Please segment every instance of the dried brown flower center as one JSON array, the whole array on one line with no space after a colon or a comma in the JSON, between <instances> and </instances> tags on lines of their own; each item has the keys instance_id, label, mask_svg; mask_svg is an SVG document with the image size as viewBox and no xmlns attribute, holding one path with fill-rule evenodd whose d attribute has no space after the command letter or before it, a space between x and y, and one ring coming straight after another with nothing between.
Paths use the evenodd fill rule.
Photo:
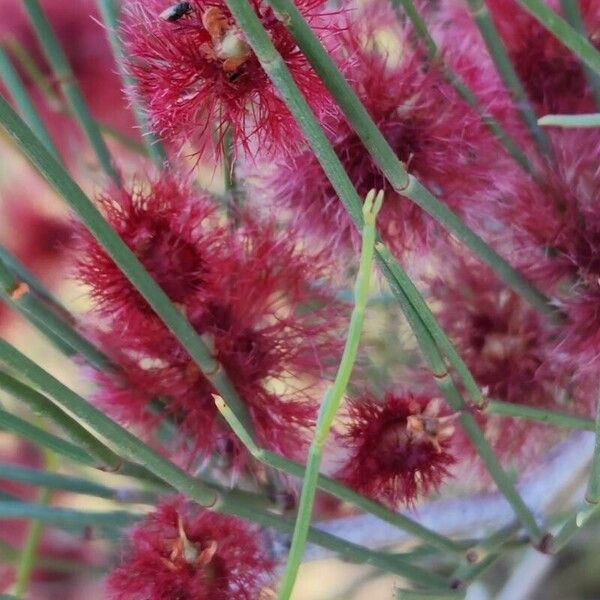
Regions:
<instances>
[{"instance_id":1,"label":"dried brown flower center","mask_svg":"<svg viewBox=\"0 0 600 600\"><path fill-rule=\"evenodd\" d=\"M228 19L218 7L210 7L202 14L202 23L211 38L212 44L203 44L201 50L208 59L222 61L222 70L229 75L235 74L244 63L250 58L251 52L238 27L230 24Z\"/></svg>"},{"instance_id":2,"label":"dried brown flower center","mask_svg":"<svg viewBox=\"0 0 600 600\"><path fill-rule=\"evenodd\" d=\"M186 534L181 516L178 518L178 537L168 542L169 557L161 559L167 568L172 571L177 571L187 566L191 565L198 568L203 568L207 569L208 577L212 577L212 571L209 566L217 551L218 545L215 540L209 540L203 547L199 542L193 543L189 540Z\"/></svg>"}]
</instances>

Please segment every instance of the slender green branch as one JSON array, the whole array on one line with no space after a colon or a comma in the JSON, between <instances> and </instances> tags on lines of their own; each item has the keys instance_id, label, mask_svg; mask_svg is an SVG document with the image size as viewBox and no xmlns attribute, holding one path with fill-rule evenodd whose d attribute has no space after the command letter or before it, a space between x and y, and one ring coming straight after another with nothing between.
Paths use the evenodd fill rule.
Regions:
<instances>
[{"instance_id":1,"label":"slender green branch","mask_svg":"<svg viewBox=\"0 0 600 600\"><path fill-rule=\"evenodd\" d=\"M110 226L98 210L60 164L50 155L25 124L4 99L0 97L0 121L6 130L41 173L78 215L101 245L175 336L217 391L250 427L251 421L246 408L225 371L214 358L209 347L195 331L185 317L148 273L138 259Z\"/></svg>"},{"instance_id":2,"label":"slender green branch","mask_svg":"<svg viewBox=\"0 0 600 600\"><path fill-rule=\"evenodd\" d=\"M13 66L9 57L5 50L0 45L0 76L18 108L21 115L50 153L58 160L60 160L59 154L48 132L19 75Z\"/></svg>"},{"instance_id":3,"label":"slender green branch","mask_svg":"<svg viewBox=\"0 0 600 600\"><path fill-rule=\"evenodd\" d=\"M93 482L88 479L66 475L45 470L33 469L5 463L0 463L0 479L22 482L31 485L57 490L123 502L155 504L156 494L132 488L115 488Z\"/></svg>"},{"instance_id":4,"label":"slender green branch","mask_svg":"<svg viewBox=\"0 0 600 600\"><path fill-rule=\"evenodd\" d=\"M565 20L581 35L586 36L586 31L579 5L579 0L560 0L561 7ZM583 67L594 97L597 108L600 110L600 75L592 70L586 63Z\"/></svg>"},{"instance_id":5,"label":"slender green branch","mask_svg":"<svg viewBox=\"0 0 600 600\"><path fill-rule=\"evenodd\" d=\"M35 291L38 296L47 304L52 307L54 311L67 317L69 313L40 281L12 254L3 246L0 243L0 259L4 264L15 276L19 280L24 282Z\"/></svg>"},{"instance_id":6,"label":"slender green branch","mask_svg":"<svg viewBox=\"0 0 600 600\"><path fill-rule=\"evenodd\" d=\"M26 439L39 446L49 449L58 454L76 462L88 466L93 466L97 463L92 457L79 447L56 436L51 434L40 428L1 409L0 410L0 430L4 430L12 432Z\"/></svg>"},{"instance_id":7,"label":"slender green branch","mask_svg":"<svg viewBox=\"0 0 600 600\"><path fill-rule=\"evenodd\" d=\"M37 519L49 524L66 527L81 526L97 526L126 527L142 518L144 514L125 511L93 512L87 512L59 507L51 507L36 503L16 502L0 502L0 519Z\"/></svg>"},{"instance_id":8,"label":"slender green branch","mask_svg":"<svg viewBox=\"0 0 600 600\"><path fill-rule=\"evenodd\" d=\"M504 551L509 544L511 544L515 535L520 530L520 523L516 521L494 533L470 549L466 556L466 560L460 564L451 577L452 584L463 588L479 576L499 559L504 555Z\"/></svg>"},{"instance_id":9,"label":"slender green branch","mask_svg":"<svg viewBox=\"0 0 600 600\"><path fill-rule=\"evenodd\" d=\"M435 65L439 67L443 76L463 100L479 114L482 121L499 141L508 153L517 163L524 170L528 173L532 173L533 169L527 157L518 144L503 127L486 109L479 101L473 92L457 73L453 71L443 58L434 40L429 33L425 22L412 0L391 0L393 6L397 7L401 4L406 14L414 26L414 30L425 46L429 60Z\"/></svg>"},{"instance_id":10,"label":"slender green branch","mask_svg":"<svg viewBox=\"0 0 600 600\"><path fill-rule=\"evenodd\" d=\"M0 295L10 302L22 315L36 326L42 322L45 328L50 331L72 349L72 354L80 353L93 367L103 371L109 371L115 369L106 355L105 355L74 329L71 325L58 315L42 301L36 297L34 293L25 282L19 281L4 264L0 258Z\"/></svg>"},{"instance_id":11,"label":"slender green branch","mask_svg":"<svg viewBox=\"0 0 600 600\"><path fill-rule=\"evenodd\" d=\"M539 0L518 0L519 4L560 40L563 44L575 53L580 59L585 64L595 73L600 74L600 52L582 35L562 18L544 2Z\"/></svg>"},{"instance_id":12,"label":"slender green branch","mask_svg":"<svg viewBox=\"0 0 600 600\"><path fill-rule=\"evenodd\" d=\"M18 400L26 404L32 411L36 415L50 420L56 424L80 447L84 448L87 454L99 462L98 466L105 470L111 471L118 470L124 461L89 432L75 419L71 417L50 401L47 397L19 381L5 372L0 370L0 388ZM4 344L7 352L11 347L0 339L0 344Z\"/></svg>"},{"instance_id":13,"label":"slender green branch","mask_svg":"<svg viewBox=\"0 0 600 600\"><path fill-rule=\"evenodd\" d=\"M89 427L98 435L112 443L124 457L143 466L161 479L173 485L180 492L195 499L200 504L211 507L219 501L219 493L198 481L191 480L186 473L153 451L134 435L113 421L40 367L4 340L0 340L0 361L18 373L50 397L52 401L45 404L44 412L48 412L48 406L55 405L55 410L67 410L77 418L81 424ZM106 460L114 460L114 453L96 440L96 452L101 452L106 455ZM168 478L163 474L168 473ZM121 460L117 459L121 465Z\"/></svg>"},{"instance_id":14,"label":"slender green branch","mask_svg":"<svg viewBox=\"0 0 600 600\"><path fill-rule=\"evenodd\" d=\"M582 507L578 507L554 536L550 542L546 550L550 554L556 554L569 543L572 539L584 526L592 516L596 515L600 507L599 503Z\"/></svg>"},{"instance_id":15,"label":"slender green branch","mask_svg":"<svg viewBox=\"0 0 600 600\"><path fill-rule=\"evenodd\" d=\"M37 552L44 530L44 523L39 520L31 520L26 540L24 544L22 554L18 566L14 587L14 591L17 598L22 598L26 592L35 566L37 556ZM50 499L51 493L48 489L41 492L38 502L43 506L47 505Z\"/></svg>"},{"instance_id":16,"label":"slender green branch","mask_svg":"<svg viewBox=\"0 0 600 600\"><path fill-rule=\"evenodd\" d=\"M114 0L97 0L97 5L107 31L108 39L123 82L127 88L134 89L136 85L135 79L128 70L123 47L118 31L119 10ZM167 156L163 145L150 129L145 109L134 99L132 106L135 118L142 133L142 138L144 142L149 156L157 166L162 167L167 164Z\"/></svg>"},{"instance_id":17,"label":"slender green branch","mask_svg":"<svg viewBox=\"0 0 600 600\"><path fill-rule=\"evenodd\" d=\"M420 182L407 173L406 169L375 124L352 88L345 79L291 0L267 0L278 12L298 44L345 114L348 120L394 189L417 204L470 249L494 270L498 276L541 312L552 315L556 312L546 297L490 247L444 204L435 198ZM339 173L343 168L339 162L335 163L330 155L331 147L325 136L316 123L312 123L312 113L276 51L257 18L248 8L246 0L227 0L227 4L248 37L249 43L296 118L336 191L342 200L348 199L352 206L349 211L358 227L362 227L357 196L346 174Z\"/></svg>"},{"instance_id":18,"label":"slender green branch","mask_svg":"<svg viewBox=\"0 0 600 600\"><path fill-rule=\"evenodd\" d=\"M428 332L434 340L440 350L444 354L463 382L466 390L475 404L481 406L485 405L485 400L476 382L469 369L440 325L415 285L398 262L393 257L388 248L381 244L377 244L377 251L381 260L393 275L396 282L411 304Z\"/></svg>"},{"instance_id":19,"label":"slender green branch","mask_svg":"<svg viewBox=\"0 0 600 600\"><path fill-rule=\"evenodd\" d=\"M535 113L529 101L525 90L510 59L486 5L486 0L467 0L473 19L477 25L496 68L506 87L510 93L521 116L538 148L543 154L550 155L551 150L549 141L545 133L538 125Z\"/></svg>"},{"instance_id":20,"label":"slender green branch","mask_svg":"<svg viewBox=\"0 0 600 600\"><path fill-rule=\"evenodd\" d=\"M596 440L590 477L586 493L586 500L589 504L594 505L600 504L600 395L599 395L597 407L596 421L596 425L595 429L596 433Z\"/></svg>"},{"instance_id":21,"label":"slender green branch","mask_svg":"<svg viewBox=\"0 0 600 600\"><path fill-rule=\"evenodd\" d=\"M18 566L14 588L15 595L20 598L26 593L36 562L37 552L43 533L44 527L44 523L39 520L31 520L28 532ZM45 466L49 471L54 470L58 467L58 462L55 455L47 451L45 453ZM50 502L52 495L52 490L47 488L40 491L38 501L40 505L47 506Z\"/></svg>"},{"instance_id":22,"label":"slender green branch","mask_svg":"<svg viewBox=\"0 0 600 600\"><path fill-rule=\"evenodd\" d=\"M39 66L36 58L34 58L30 51L13 36L8 36L5 41L7 47L28 79L30 79L42 95L47 104L55 111L59 110L63 111L67 110L62 99L53 87L51 82Z\"/></svg>"},{"instance_id":23,"label":"slender green branch","mask_svg":"<svg viewBox=\"0 0 600 600\"><path fill-rule=\"evenodd\" d=\"M103 139L97 124L91 115L79 86L62 48L56 37L37 0L23 0L23 4L27 12L48 62L51 66L65 96L82 130L87 137L105 173L116 183L120 183L120 176L114 165L107 147Z\"/></svg>"},{"instance_id":24,"label":"slender green branch","mask_svg":"<svg viewBox=\"0 0 600 600\"><path fill-rule=\"evenodd\" d=\"M483 412L487 414L506 416L530 420L556 426L591 431L595 431L595 425L594 420L549 410L543 409L496 400L490 400Z\"/></svg>"},{"instance_id":25,"label":"slender green branch","mask_svg":"<svg viewBox=\"0 0 600 600\"><path fill-rule=\"evenodd\" d=\"M550 127L554 126L568 128L595 128L600 127L600 113L595 113L591 114L571 115L548 115L541 117L538 121L541 126Z\"/></svg>"},{"instance_id":26,"label":"slender green branch","mask_svg":"<svg viewBox=\"0 0 600 600\"><path fill-rule=\"evenodd\" d=\"M280 600L289 600L295 584L303 555L312 514L323 449L337 412L343 400L357 356L369 292L376 233L375 221L383 201L383 191L379 192L375 200L375 190L371 190L367 196L363 208L364 225L362 235L362 246L359 267L355 285L354 304L344 350L333 385L324 396L316 426L314 437L309 449L307 466L304 477L296 522L286 568L280 585L279 596Z\"/></svg>"}]
</instances>

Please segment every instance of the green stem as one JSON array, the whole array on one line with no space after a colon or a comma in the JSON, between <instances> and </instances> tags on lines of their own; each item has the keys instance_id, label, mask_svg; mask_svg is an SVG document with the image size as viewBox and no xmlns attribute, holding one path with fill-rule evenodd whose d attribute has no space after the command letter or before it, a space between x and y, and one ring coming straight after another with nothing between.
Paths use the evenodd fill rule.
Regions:
<instances>
[{"instance_id":1,"label":"green stem","mask_svg":"<svg viewBox=\"0 0 600 600\"><path fill-rule=\"evenodd\" d=\"M0 463L0 479L22 482L31 485L44 487L50 489L64 491L122 502L155 504L156 500L156 494L136 489L115 488L102 485L86 479L43 470L33 469L5 463Z\"/></svg>"},{"instance_id":2,"label":"green stem","mask_svg":"<svg viewBox=\"0 0 600 600\"><path fill-rule=\"evenodd\" d=\"M469 584L502 557L506 548L512 541L515 535L520 530L520 523L516 521L491 535L469 550L465 561L459 565L451 577L453 585L458 585L462 588Z\"/></svg>"},{"instance_id":3,"label":"green stem","mask_svg":"<svg viewBox=\"0 0 600 600\"><path fill-rule=\"evenodd\" d=\"M406 14L412 23L416 33L423 43L430 61L441 69L443 76L465 102L479 114L482 121L499 141L508 153L525 172L530 173L534 171L527 157L518 144L503 127L486 109L478 100L473 92L457 73L453 71L443 58L434 40L429 33L425 22L412 0L391 0L393 6L397 7L401 4Z\"/></svg>"},{"instance_id":4,"label":"green stem","mask_svg":"<svg viewBox=\"0 0 600 600\"><path fill-rule=\"evenodd\" d=\"M319 473L317 480L317 488L343 501L353 505L412 535L433 547L443 552L456 554L464 550L463 546L425 527L403 515L389 510L382 505L366 498L340 483ZM283 457L258 446L230 409L223 403L222 399L216 398L217 407L224 418L240 440L255 458L266 465L280 470L304 481L306 474L306 466Z\"/></svg>"},{"instance_id":5,"label":"green stem","mask_svg":"<svg viewBox=\"0 0 600 600\"><path fill-rule=\"evenodd\" d=\"M0 47L0 77L8 90L24 119L51 154L58 160L60 160L59 154L35 106L31 100L27 91L19 75L13 66L9 57L4 48Z\"/></svg>"},{"instance_id":6,"label":"green stem","mask_svg":"<svg viewBox=\"0 0 600 600\"><path fill-rule=\"evenodd\" d=\"M541 126L553 126L569 128L595 128L600 127L600 113L594 113L592 114L570 115L548 115L541 117L538 121Z\"/></svg>"},{"instance_id":7,"label":"green stem","mask_svg":"<svg viewBox=\"0 0 600 600\"><path fill-rule=\"evenodd\" d=\"M50 420L58 425L78 446L84 448L87 454L100 463L95 466L108 471L118 470L122 464L122 459L90 433L75 419L71 417L57 406L48 398L3 371L0 371L0 388L29 407L35 415ZM4 340L0 340L5 352L9 352L11 347ZM18 371L19 367L13 367Z\"/></svg>"},{"instance_id":8,"label":"green stem","mask_svg":"<svg viewBox=\"0 0 600 600\"><path fill-rule=\"evenodd\" d=\"M79 124L95 152L100 164L105 172L115 183L120 184L120 176L113 163L110 154L97 125L90 113L75 76L69 64L64 52L42 10L37 0L22 0L45 55Z\"/></svg>"},{"instance_id":9,"label":"green stem","mask_svg":"<svg viewBox=\"0 0 600 600\"><path fill-rule=\"evenodd\" d=\"M98 8L106 28L109 42L122 79L126 87L134 90L136 86L136 80L128 71L122 42L118 32L119 10L114 0L97 0ZM158 167L163 168L167 163L167 156L163 145L150 129L146 112L139 102L134 100L132 105L135 118L142 133L142 139L146 147L149 156Z\"/></svg>"},{"instance_id":10,"label":"green stem","mask_svg":"<svg viewBox=\"0 0 600 600\"><path fill-rule=\"evenodd\" d=\"M600 74L600 52L582 35L570 25L545 3L539 0L518 0L519 4L560 40L563 44L571 50L595 73Z\"/></svg>"},{"instance_id":11,"label":"green stem","mask_svg":"<svg viewBox=\"0 0 600 600\"><path fill-rule=\"evenodd\" d=\"M17 598L22 598L26 591L35 565L37 550L43 534L44 526L43 522L39 520L32 520L30 524L20 560L18 566L14 591ZM43 490L40 494L38 501L43 507L50 502L51 490Z\"/></svg>"},{"instance_id":12,"label":"green stem","mask_svg":"<svg viewBox=\"0 0 600 600\"><path fill-rule=\"evenodd\" d=\"M4 264L20 281L24 281L31 288L35 290L36 294L57 312L66 316L69 315L68 311L55 299L48 289L44 287L42 283L12 254L3 246L0 243L0 259Z\"/></svg>"},{"instance_id":13,"label":"green stem","mask_svg":"<svg viewBox=\"0 0 600 600\"><path fill-rule=\"evenodd\" d=\"M595 429L596 437L595 447L593 456L591 473L586 493L586 500L589 504L594 505L600 504L600 394L597 403L597 409Z\"/></svg>"},{"instance_id":14,"label":"green stem","mask_svg":"<svg viewBox=\"0 0 600 600\"><path fill-rule=\"evenodd\" d=\"M0 410L0 430L6 430L15 433L37 445L50 450L75 462L83 464L87 466L93 466L97 463L92 457L79 447L58 437L53 435L34 425L1 409Z\"/></svg>"},{"instance_id":15,"label":"green stem","mask_svg":"<svg viewBox=\"0 0 600 600\"><path fill-rule=\"evenodd\" d=\"M560 0L561 7L565 20L581 35L586 36L585 24L584 24L579 5L579 0ZM586 63L583 67L594 97L597 108L600 110L600 75L592 70Z\"/></svg>"},{"instance_id":16,"label":"green stem","mask_svg":"<svg viewBox=\"0 0 600 600\"><path fill-rule=\"evenodd\" d=\"M312 514L323 448L327 439L337 412L342 402L357 356L369 292L370 276L371 275L376 233L375 222L383 201L383 192L379 192L375 200L375 189L367 195L363 208L364 225L362 235L362 246L359 267L355 285L354 304L344 350L333 385L324 396L316 426L314 437L309 449L307 466L304 477L296 522L286 568L281 583L279 594L279 600L289 600L293 590L303 555Z\"/></svg>"},{"instance_id":17,"label":"green stem","mask_svg":"<svg viewBox=\"0 0 600 600\"><path fill-rule=\"evenodd\" d=\"M119 451L123 457L143 466L150 472L171 484L180 492L195 499L201 505L212 507L219 501L219 494L199 481L191 480L186 473L153 451L137 437L113 421L44 370L4 340L0 340L0 361L15 371L51 398L52 402L47 403L44 410L48 412L48 406L54 404L55 410L65 410L74 415L82 425L86 425L106 440L110 440ZM106 455L106 460L114 460L114 453L96 440L96 451ZM169 478L165 477L163 473L169 473ZM118 467L122 461L118 458Z\"/></svg>"},{"instance_id":18,"label":"green stem","mask_svg":"<svg viewBox=\"0 0 600 600\"><path fill-rule=\"evenodd\" d=\"M551 155L550 143L545 133L538 125L535 113L528 99L527 94L516 72L489 12L485 0L467 0L473 18L477 25L491 57L499 74L510 93L521 116L538 148L543 154Z\"/></svg>"},{"instance_id":19,"label":"green stem","mask_svg":"<svg viewBox=\"0 0 600 600\"><path fill-rule=\"evenodd\" d=\"M175 336L217 391L251 428L251 421L245 406L224 369L215 359L209 347L195 331L185 317L148 273L138 259L106 221L99 211L58 162L50 155L25 124L4 99L0 97L0 121L6 130L41 173L78 215L93 235L100 243L107 253Z\"/></svg>"},{"instance_id":20,"label":"green stem","mask_svg":"<svg viewBox=\"0 0 600 600\"><path fill-rule=\"evenodd\" d=\"M428 332L434 340L440 350L445 356L460 377L467 391L475 405L480 406L485 405L485 400L476 382L469 369L440 325L420 293L412 281L401 266L394 258L388 249L383 244L377 244L377 254L393 275L396 282L411 304Z\"/></svg>"},{"instance_id":21,"label":"green stem","mask_svg":"<svg viewBox=\"0 0 600 600\"><path fill-rule=\"evenodd\" d=\"M79 353L94 367L102 371L110 371L115 369L106 355L105 355L79 333L68 323L57 315L55 311L44 304L41 300L36 297L31 289L26 288L17 295L15 293L21 283L4 264L0 258L0 294L27 319L37 326L40 322L44 324L45 329L50 331L72 349L71 355Z\"/></svg>"},{"instance_id":22,"label":"green stem","mask_svg":"<svg viewBox=\"0 0 600 600\"><path fill-rule=\"evenodd\" d=\"M487 414L506 416L530 420L563 427L591 431L595 431L595 424L594 420L549 410L543 409L496 400L490 400L483 412Z\"/></svg>"},{"instance_id":23,"label":"green stem","mask_svg":"<svg viewBox=\"0 0 600 600\"><path fill-rule=\"evenodd\" d=\"M29 525L29 529L18 566L14 588L15 595L20 598L24 596L27 590L36 562L37 552L43 533L44 527L44 523L39 520L32 520ZM58 466L58 462L56 456L47 451L45 453L45 466L48 471L55 470ZM40 491L38 501L40 505L46 506L50 503L52 495L52 490L48 488Z\"/></svg>"},{"instance_id":24,"label":"green stem","mask_svg":"<svg viewBox=\"0 0 600 600\"><path fill-rule=\"evenodd\" d=\"M425 187L406 171L405 167L377 127L353 90L334 63L300 13L290 0L267 0L278 12L299 46L327 87L367 149L394 189L417 204L470 249L494 270L498 276L541 312L552 315L556 312L546 297L490 247L452 211L432 195ZM277 88L303 130L306 137L340 198L349 200L351 205L349 211L358 228L362 227L359 199L339 160L334 161L335 155L326 137L315 121L309 108L252 9L248 10L247 0L226 0L241 28L245 31L249 42L265 70Z\"/></svg>"},{"instance_id":25,"label":"green stem","mask_svg":"<svg viewBox=\"0 0 600 600\"><path fill-rule=\"evenodd\" d=\"M581 530L591 517L596 515L600 507L599 503L576 508L572 515L563 525L551 540L546 550L550 554L556 554L569 543L576 534Z\"/></svg>"},{"instance_id":26,"label":"green stem","mask_svg":"<svg viewBox=\"0 0 600 600\"><path fill-rule=\"evenodd\" d=\"M46 523L62 527L77 526L85 527L92 526L126 527L142 518L144 514L125 511L93 512L89 512L59 507L51 507L37 503L17 502L0 502L0 519L37 519Z\"/></svg>"}]
</instances>

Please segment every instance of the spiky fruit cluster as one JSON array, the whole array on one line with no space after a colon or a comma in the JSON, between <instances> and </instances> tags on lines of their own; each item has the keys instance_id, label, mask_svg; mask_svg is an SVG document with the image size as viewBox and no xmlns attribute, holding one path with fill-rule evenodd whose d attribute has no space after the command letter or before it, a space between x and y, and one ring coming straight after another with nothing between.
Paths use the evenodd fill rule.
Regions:
<instances>
[{"instance_id":1,"label":"spiky fruit cluster","mask_svg":"<svg viewBox=\"0 0 600 600\"><path fill-rule=\"evenodd\" d=\"M494 169L506 164L507 158L482 123L479 115L465 104L444 80L439 70L425 63L421 52L415 49L410 37L410 29L402 26L391 9L384 4L376 2L361 10L336 37L337 46L334 54L343 72L395 153L410 173L416 177L447 205L466 214L477 214L471 199L477 198L479 207L509 188L510 176L503 180L493 177ZM275 164L262 167L257 186L264 202L278 210L290 212L293 220L306 235L333 249L359 245L360 237L338 196L311 150L304 146ZM341 113L323 119L331 143L360 196L364 198L370 189L384 189L385 201L379 219L379 229L386 243L397 253L424 247L423 242L440 233L425 213L386 181L385 175ZM504 104L508 107L508 99L504 94Z\"/></svg>"},{"instance_id":2,"label":"spiky fruit cluster","mask_svg":"<svg viewBox=\"0 0 600 600\"><path fill-rule=\"evenodd\" d=\"M101 202L112 225L212 349L215 358L228 375L245 406L260 440L271 448L293 457L301 454L316 411L313 393L336 359L340 344L337 334L341 307L316 285L329 271L318 255L300 251L270 223L256 222L246 214L240 215L240 226L236 230L219 225L213 203L206 195L192 193L189 188L164 179L149 188L103 196ZM202 455L215 451L235 458L242 451L238 440L218 416L212 396L217 392L177 341L89 234L81 233L79 277L90 286L103 322L99 335L127 376L128 386L99 374L102 384L96 400L125 422L149 423L152 419L147 409L157 401L165 414L180 426L180 444L188 436L195 450L203 450Z\"/></svg>"},{"instance_id":3,"label":"spiky fruit cluster","mask_svg":"<svg viewBox=\"0 0 600 600\"><path fill-rule=\"evenodd\" d=\"M450 261L444 252L443 267L431 282L431 294L439 308L438 317L484 394L491 399L534 407L575 412L581 411L581 407L575 406L572 399L565 399L561 391L568 383L568 373L560 368L551 358L556 328L532 308L515 292L507 287L488 269L472 260L460 258ZM479 415L479 421L488 439L499 456L507 460L516 460L524 466L532 463L550 440L556 439L556 432L545 425L513 418L485 417ZM457 435L457 443L462 455L472 454L475 450L463 435Z\"/></svg>"},{"instance_id":4,"label":"spiky fruit cluster","mask_svg":"<svg viewBox=\"0 0 600 600\"><path fill-rule=\"evenodd\" d=\"M162 600L168 598L183 600L254 600L265 597L272 578L273 561L269 559L266 534L236 518L219 515L192 505L180 497L162 502L130 535L128 548L124 551L121 564L110 575L108 581L108 600Z\"/></svg>"},{"instance_id":5,"label":"spiky fruit cluster","mask_svg":"<svg viewBox=\"0 0 600 600\"><path fill-rule=\"evenodd\" d=\"M412 505L420 494L428 494L436 490L450 473L450 468L455 461L450 449L454 428L450 418L442 412L441 401L430 397L405 393L388 392L382 402L369 395L354 399L349 405L347 429L340 435L340 441L349 453L344 465L336 476L356 490L394 509L404 504Z\"/></svg>"},{"instance_id":6,"label":"spiky fruit cluster","mask_svg":"<svg viewBox=\"0 0 600 600\"><path fill-rule=\"evenodd\" d=\"M180 143L192 139L201 152L210 141L212 127L221 135L231 126L235 144L251 154L259 150L264 153L267 148L278 150L288 147L297 136L298 130L294 120L253 53L223 0L191 0L184 9L172 15L174 5L171 0L127 0L125 7L128 15L122 32L131 56L132 69L138 81L136 93L148 107L154 128L163 138ZM282 23L264 0L252 0L252 6L293 76L318 113L326 107L327 99L322 85ZM296 4L310 23L318 22L322 10L322 0L303 0ZM326 33L329 21L323 24L322 34Z\"/></svg>"}]
</instances>

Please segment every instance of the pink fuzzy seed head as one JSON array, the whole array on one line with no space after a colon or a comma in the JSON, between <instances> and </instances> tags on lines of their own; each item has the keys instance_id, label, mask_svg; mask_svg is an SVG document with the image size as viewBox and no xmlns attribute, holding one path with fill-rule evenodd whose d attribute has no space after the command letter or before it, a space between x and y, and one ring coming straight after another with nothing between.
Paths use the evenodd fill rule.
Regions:
<instances>
[{"instance_id":1,"label":"pink fuzzy seed head","mask_svg":"<svg viewBox=\"0 0 600 600\"><path fill-rule=\"evenodd\" d=\"M215 211L208 201L167 180L153 184L148 190L107 196L102 203L112 225L170 297L177 303L197 333L204 337L213 354L228 375L248 411L259 439L269 448L290 457L301 458L316 414L315 394L320 393L320 381L329 375L341 348L340 325L347 308L317 286L332 274L323 255L298 249L292 237L280 234L273 223L255 221L248 213L239 214L239 227L234 230L215 221ZM81 233L78 275L90 287L102 324L94 334L121 369L129 386L102 375L94 375L101 385L95 400L121 421L138 425L148 434L156 420L148 417L146 409L150 401L159 398L162 413L175 421L183 435L177 438L182 447L190 440L197 457L216 452L230 458L240 467L248 455L232 432L219 417L211 395L217 391L92 237Z\"/></svg>"},{"instance_id":2,"label":"pink fuzzy seed head","mask_svg":"<svg viewBox=\"0 0 600 600\"><path fill-rule=\"evenodd\" d=\"M184 184L177 183L170 177L153 182L148 188L139 183L131 191L114 190L99 197L98 202L112 226L173 302L185 308L189 303L197 301L198 294L209 287L216 276L211 259L218 256L218 247L221 242L222 228L217 222L214 205L206 195L194 193ZM79 280L89 286L97 308L101 314L121 317L130 327L140 320L143 328L148 320L156 321L153 311L100 245L84 227L80 225L78 239L78 259L76 274Z\"/></svg>"},{"instance_id":3,"label":"pink fuzzy seed head","mask_svg":"<svg viewBox=\"0 0 600 600\"><path fill-rule=\"evenodd\" d=\"M507 158L481 122L479 115L468 106L414 48L410 39L410 30L401 26L393 12L383 3L374 3L364 10L356 9L353 19L335 38L338 44L333 53L344 74L365 106L371 117L409 173L414 175L440 199L455 210L467 213L473 209L469 199L478 198L478 208L503 191L506 179L493 177L493 169L506 165ZM278 212L288 211L303 234L311 239L318 239L336 255L341 247L357 250L361 238L310 148L302 148L274 164L262 168L257 186L263 201ZM398 256L405 251L418 250L435 234L441 235L432 220L399 190L392 189L384 174L342 114L337 113L324 119L330 142L360 196L364 198L370 189L384 189L385 201L377 224L384 240ZM394 40L390 49L366 42L378 38Z\"/></svg>"},{"instance_id":4,"label":"pink fuzzy seed head","mask_svg":"<svg viewBox=\"0 0 600 600\"><path fill-rule=\"evenodd\" d=\"M517 293L510 289L489 269L474 260L458 257L453 261L449 260L450 253L446 251L438 264L438 272L442 273L431 282L431 294L439 306L438 318L484 394L491 399L528 406L573 412L579 412L576 406L562 406L565 401L560 391L569 383L568 375L551 357L555 328L520 297ZM556 431L544 424L537 424L526 420L480 415L479 422L494 450L501 458L523 466L531 466L544 448L557 439ZM462 432L458 432L454 442L461 455L473 455L475 448Z\"/></svg>"},{"instance_id":5,"label":"pink fuzzy seed head","mask_svg":"<svg viewBox=\"0 0 600 600\"><path fill-rule=\"evenodd\" d=\"M352 401L348 410L349 424L347 429L341 436L341 443L348 449L349 457L345 465L337 474L338 478L357 491L394 509L402 505L413 505L419 495L426 495L436 490L449 474L449 468L456 461L450 452L450 445L454 432L454 426L449 418L442 413L439 399L405 393L399 394L387 393L383 402L367 396Z\"/></svg>"},{"instance_id":6,"label":"pink fuzzy seed head","mask_svg":"<svg viewBox=\"0 0 600 600\"><path fill-rule=\"evenodd\" d=\"M179 144L191 139L201 152L211 143L211 126L222 136L228 126L232 128L235 146L250 154L286 148L298 137L298 127L234 21L223 0L192 0L179 10L172 0L127 0L125 8L128 14L123 26L123 36L131 55L131 67L138 81L137 89L132 91L147 104L153 127L161 137ZM297 83L315 110L320 113L328 103L324 88L293 41L286 29L263 0L253 0L252 5ZM322 0L304 0L297 5L310 22L318 18ZM324 22L321 34L326 31L328 25Z\"/></svg>"},{"instance_id":7,"label":"pink fuzzy seed head","mask_svg":"<svg viewBox=\"0 0 600 600\"><path fill-rule=\"evenodd\" d=\"M247 524L236 518L212 513L191 504L180 498L164 502L130 533L128 547L124 552L121 564L109 576L107 584L109 600L163 600L169 598L183 600L255 600L265 593L272 581L274 564L268 556L267 539L258 528Z\"/></svg>"}]
</instances>

